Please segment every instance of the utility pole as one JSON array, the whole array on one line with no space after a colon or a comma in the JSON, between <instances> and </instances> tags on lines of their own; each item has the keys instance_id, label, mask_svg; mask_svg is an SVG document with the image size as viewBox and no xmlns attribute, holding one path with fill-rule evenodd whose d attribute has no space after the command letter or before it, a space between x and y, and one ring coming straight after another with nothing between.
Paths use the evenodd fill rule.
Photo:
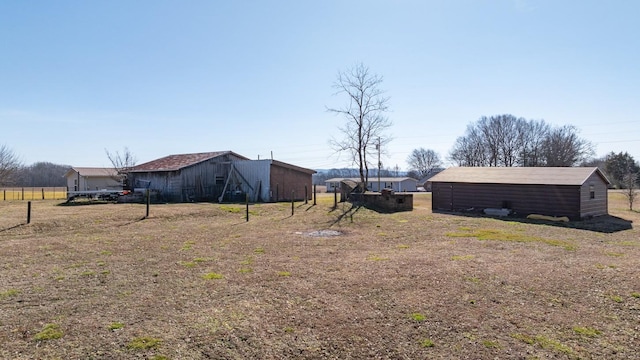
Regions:
<instances>
[{"instance_id":1,"label":"utility pole","mask_svg":"<svg viewBox=\"0 0 640 360\"><path fill-rule=\"evenodd\" d=\"M381 166L382 166L380 158L381 150L380 136L379 138L378 136L378 143L376 144L376 148L378 151L378 192L381 192L381 182L380 178Z\"/></svg>"}]
</instances>

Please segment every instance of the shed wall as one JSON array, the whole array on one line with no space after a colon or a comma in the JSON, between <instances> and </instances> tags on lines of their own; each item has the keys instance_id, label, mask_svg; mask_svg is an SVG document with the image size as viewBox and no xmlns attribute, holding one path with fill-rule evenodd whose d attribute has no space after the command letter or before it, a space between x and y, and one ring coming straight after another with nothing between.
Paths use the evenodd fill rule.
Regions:
<instances>
[{"instance_id":1,"label":"shed wall","mask_svg":"<svg viewBox=\"0 0 640 360\"><path fill-rule=\"evenodd\" d=\"M100 190L104 189L113 190L121 190L122 186L119 182L108 176L78 176L78 172L74 171L67 177L67 186L69 190L74 191L81 191Z\"/></svg>"},{"instance_id":2,"label":"shed wall","mask_svg":"<svg viewBox=\"0 0 640 360\"><path fill-rule=\"evenodd\" d=\"M305 187L306 185L307 196L307 200L311 200L312 196L312 174L273 164L271 164L270 185L271 192L270 197L271 201L292 201L292 190L293 192L293 200L298 201L305 200Z\"/></svg>"},{"instance_id":3,"label":"shed wall","mask_svg":"<svg viewBox=\"0 0 640 360\"><path fill-rule=\"evenodd\" d=\"M601 177L596 173L594 173L585 181L580 190L580 215L582 218L596 216L600 216L608 214L608 190L607 185ZM592 189L594 197L591 199L591 193Z\"/></svg>"},{"instance_id":4,"label":"shed wall","mask_svg":"<svg viewBox=\"0 0 640 360\"><path fill-rule=\"evenodd\" d=\"M554 216L566 216L572 219L577 219L581 218L580 207L580 200L581 190L579 186L559 185L482 184L434 182L432 186L432 206L434 210L440 210L455 211L459 210L491 208L501 208L506 207L511 209L518 214L525 216L532 213Z\"/></svg>"}]
</instances>

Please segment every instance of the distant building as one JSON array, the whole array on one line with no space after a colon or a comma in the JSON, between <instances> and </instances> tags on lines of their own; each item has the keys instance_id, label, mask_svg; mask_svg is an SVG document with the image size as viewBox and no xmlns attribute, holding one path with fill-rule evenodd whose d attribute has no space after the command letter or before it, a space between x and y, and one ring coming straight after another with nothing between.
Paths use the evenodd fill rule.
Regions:
<instances>
[{"instance_id":1,"label":"distant building","mask_svg":"<svg viewBox=\"0 0 640 360\"><path fill-rule=\"evenodd\" d=\"M70 191L77 191L108 190L122 190L122 184L118 179L116 168L81 167L72 167L66 172L64 176L67 182L67 189Z\"/></svg>"},{"instance_id":2,"label":"distant building","mask_svg":"<svg viewBox=\"0 0 640 360\"><path fill-rule=\"evenodd\" d=\"M417 191L417 180L409 177L381 177L379 184L377 177L369 177L367 184L367 189L370 191L380 191L380 189L390 189L397 192L413 192ZM325 181L327 192L341 191L341 182L348 181L358 183L360 182L360 178L333 178Z\"/></svg>"}]
</instances>

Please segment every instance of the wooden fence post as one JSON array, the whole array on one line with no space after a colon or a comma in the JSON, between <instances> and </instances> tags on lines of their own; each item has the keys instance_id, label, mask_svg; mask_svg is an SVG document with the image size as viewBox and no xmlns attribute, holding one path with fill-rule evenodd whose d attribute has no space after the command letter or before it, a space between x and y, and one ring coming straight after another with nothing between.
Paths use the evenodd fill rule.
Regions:
<instances>
[{"instance_id":1,"label":"wooden fence post","mask_svg":"<svg viewBox=\"0 0 640 360\"><path fill-rule=\"evenodd\" d=\"M250 195L246 194L245 203L246 201L246 222L250 221L249 220L249 196Z\"/></svg>"},{"instance_id":2,"label":"wooden fence post","mask_svg":"<svg viewBox=\"0 0 640 360\"><path fill-rule=\"evenodd\" d=\"M337 187L334 187L334 209L337 208Z\"/></svg>"},{"instance_id":3,"label":"wooden fence post","mask_svg":"<svg viewBox=\"0 0 640 360\"><path fill-rule=\"evenodd\" d=\"M146 213L145 218L147 218L149 217L150 199L150 190L148 187L146 190Z\"/></svg>"},{"instance_id":4,"label":"wooden fence post","mask_svg":"<svg viewBox=\"0 0 640 360\"><path fill-rule=\"evenodd\" d=\"M313 186L313 201L314 199L313 205L316 205L317 203L317 188L316 190L317 185L315 183Z\"/></svg>"},{"instance_id":5,"label":"wooden fence post","mask_svg":"<svg viewBox=\"0 0 640 360\"><path fill-rule=\"evenodd\" d=\"M41 189L42 195L42 200L45 200L45 193L44 188ZM55 195L55 190L54 193Z\"/></svg>"},{"instance_id":6,"label":"wooden fence post","mask_svg":"<svg viewBox=\"0 0 640 360\"><path fill-rule=\"evenodd\" d=\"M29 224L31 220L31 201L28 201L27 212L27 224Z\"/></svg>"},{"instance_id":7,"label":"wooden fence post","mask_svg":"<svg viewBox=\"0 0 640 360\"><path fill-rule=\"evenodd\" d=\"M308 204L308 188L306 184L305 187L305 204Z\"/></svg>"}]
</instances>

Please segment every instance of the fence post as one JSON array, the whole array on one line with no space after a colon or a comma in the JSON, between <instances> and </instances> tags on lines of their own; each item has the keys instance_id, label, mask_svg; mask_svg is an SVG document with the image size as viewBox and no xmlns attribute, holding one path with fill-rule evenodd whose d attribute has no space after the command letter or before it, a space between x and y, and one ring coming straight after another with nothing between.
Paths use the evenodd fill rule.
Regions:
<instances>
[{"instance_id":1,"label":"fence post","mask_svg":"<svg viewBox=\"0 0 640 360\"><path fill-rule=\"evenodd\" d=\"M308 188L306 184L305 187L305 204L308 204Z\"/></svg>"},{"instance_id":2,"label":"fence post","mask_svg":"<svg viewBox=\"0 0 640 360\"><path fill-rule=\"evenodd\" d=\"M44 188L41 189L42 195L42 200L45 200L45 193Z\"/></svg>"},{"instance_id":3,"label":"fence post","mask_svg":"<svg viewBox=\"0 0 640 360\"><path fill-rule=\"evenodd\" d=\"M28 201L27 212L27 224L29 224L31 220L31 201Z\"/></svg>"},{"instance_id":4,"label":"fence post","mask_svg":"<svg viewBox=\"0 0 640 360\"><path fill-rule=\"evenodd\" d=\"M313 205L316 205L317 203L317 188L316 190L317 185L315 183L313 186L313 201L314 199Z\"/></svg>"},{"instance_id":5,"label":"fence post","mask_svg":"<svg viewBox=\"0 0 640 360\"><path fill-rule=\"evenodd\" d=\"M337 187L334 187L334 209L337 208Z\"/></svg>"},{"instance_id":6,"label":"fence post","mask_svg":"<svg viewBox=\"0 0 640 360\"><path fill-rule=\"evenodd\" d=\"M245 200L246 206L246 222L250 221L249 220L249 194L246 194Z\"/></svg>"},{"instance_id":7,"label":"fence post","mask_svg":"<svg viewBox=\"0 0 640 360\"><path fill-rule=\"evenodd\" d=\"M148 187L146 190L146 213L145 218L148 218L149 216L150 198L150 190Z\"/></svg>"},{"instance_id":8,"label":"fence post","mask_svg":"<svg viewBox=\"0 0 640 360\"><path fill-rule=\"evenodd\" d=\"M24 188L21 188L21 192L22 200L24 201L25 200L24 195Z\"/></svg>"}]
</instances>

